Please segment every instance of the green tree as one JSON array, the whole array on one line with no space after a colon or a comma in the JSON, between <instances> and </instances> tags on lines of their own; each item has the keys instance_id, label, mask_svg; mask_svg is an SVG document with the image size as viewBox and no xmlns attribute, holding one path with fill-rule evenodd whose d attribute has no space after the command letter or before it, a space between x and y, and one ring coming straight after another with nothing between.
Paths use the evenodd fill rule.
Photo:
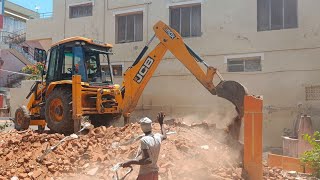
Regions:
<instances>
[{"instance_id":1,"label":"green tree","mask_svg":"<svg viewBox=\"0 0 320 180\"><path fill-rule=\"evenodd\" d=\"M28 65L22 68L22 72L28 74L32 75L30 76L29 76L25 79L32 80L37 80L41 79L42 72L44 68L44 64L40 62L35 63L37 64L32 65Z\"/></svg>"},{"instance_id":2,"label":"green tree","mask_svg":"<svg viewBox=\"0 0 320 180\"><path fill-rule=\"evenodd\" d=\"M301 158L301 161L306 165L312 168L313 170L313 174L318 178L320 178L320 143L316 140L319 140L320 138L320 132L318 131L316 131L313 135L305 134L303 136L304 140L306 140L312 147L312 149L308 151L304 152L304 153Z\"/></svg>"}]
</instances>

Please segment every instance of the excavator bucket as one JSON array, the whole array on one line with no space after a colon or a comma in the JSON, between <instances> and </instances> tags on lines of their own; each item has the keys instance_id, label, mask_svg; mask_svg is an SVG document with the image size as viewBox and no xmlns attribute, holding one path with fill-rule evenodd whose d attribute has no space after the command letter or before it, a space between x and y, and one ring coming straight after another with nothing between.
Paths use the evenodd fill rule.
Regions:
<instances>
[{"instance_id":1,"label":"excavator bucket","mask_svg":"<svg viewBox=\"0 0 320 180\"><path fill-rule=\"evenodd\" d=\"M216 95L220 97L226 99L234 104L236 108L238 115L240 119L243 117L244 113L244 106L243 108L244 100L244 96L248 94L247 90L244 86L239 83L235 81L221 81L216 87Z\"/></svg>"},{"instance_id":2,"label":"excavator bucket","mask_svg":"<svg viewBox=\"0 0 320 180\"><path fill-rule=\"evenodd\" d=\"M227 128L228 132L234 139L239 140L239 139L241 124L242 117L244 116L244 96L248 94L247 90L244 86L239 83L235 81L221 81L216 87L216 95L222 98L226 99L234 104L236 108L236 110L238 114L237 116L233 118L232 122L229 124Z\"/></svg>"}]
</instances>

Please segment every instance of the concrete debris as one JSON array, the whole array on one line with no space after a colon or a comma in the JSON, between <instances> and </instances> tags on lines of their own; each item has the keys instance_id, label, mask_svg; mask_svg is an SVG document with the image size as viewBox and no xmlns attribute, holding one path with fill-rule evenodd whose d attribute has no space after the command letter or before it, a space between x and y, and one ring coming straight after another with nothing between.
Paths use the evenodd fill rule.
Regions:
<instances>
[{"instance_id":1,"label":"concrete debris","mask_svg":"<svg viewBox=\"0 0 320 180\"><path fill-rule=\"evenodd\" d=\"M93 129L86 135L82 135L77 138L64 143L51 153L44 158L42 163L38 163L36 160L47 148L56 144L65 137L65 135L45 133L39 134L30 130L19 132L15 130L8 132L0 133L1 142L0 145L0 179L54 179L87 179L111 179L114 174L111 168L119 162L123 162L130 158L134 158L140 145L139 141L134 142L125 146L118 146L138 137L142 133L139 124L134 123L123 127L101 127ZM211 125L205 122L190 125L180 122L171 122L165 125L167 130L175 132L177 134L170 135L167 140L163 142L158 163L159 167L159 175L161 179L180 179L184 180L195 179L245 179L245 172L240 166L239 150L231 146L230 139L226 138L225 131L216 129L214 125ZM265 179L285 179L294 173L288 173L284 176L281 170L265 167L264 175ZM126 179L136 179L139 170L139 166L133 166L134 170ZM154 132L160 132L160 126L154 123L153 128ZM127 169L118 169L119 177L124 175Z\"/></svg>"},{"instance_id":2,"label":"concrete debris","mask_svg":"<svg viewBox=\"0 0 320 180\"><path fill-rule=\"evenodd\" d=\"M9 179L11 180L18 180L20 179L16 176L14 176Z\"/></svg>"},{"instance_id":3,"label":"concrete debris","mask_svg":"<svg viewBox=\"0 0 320 180\"><path fill-rule=\"evenodd\" d=\"M272 168L265 166L264 165L264 170L263 174L264 180L300 180L312 179L310 174L300 173L299 173L295 171L285 171L279 168Z\"/></svg>"},{"instance_id":4,"label":"concrete debris","mask_svg":"<svg viewBox=\"0 0 320 180\"><path fill-rule=\"evenodd\" d=\"M40 176L42 172L41 170L35 170L34 172L30 172L28 175L34 178L36 178Z\"/></svg>"},{"instance_id":5,"label":"concrete debris","mask_svg":"<svg viewBox=\"0 0 320 180\"><path fill-rule=\"evenodd\" d=\"M204 146L200 146L200 148L205 150L209 150L209 146L207 145L202 145Z\"/></svg>"},{"instance_id":6,"label":"concrete debris","mask_svg":"<svg viewBox=\"0 0 320 180\"><path fill-rule=\"evenodd\" d=\"M295 171L290 171L286 173L288 174L288 175L293 177L297 177L297 172Z\"/></svg>"},{"instance_id":7,"label":"concrete debris","mask_svg":"<svg viewBox=\"0 0 320 180\"><path fill-rule=\"evenodd\" d=\"M96 174L99 169L99 167L97 167L90 169L87 173L87 174L92 176L96 175Z\"/></svg>"}]
</instances>

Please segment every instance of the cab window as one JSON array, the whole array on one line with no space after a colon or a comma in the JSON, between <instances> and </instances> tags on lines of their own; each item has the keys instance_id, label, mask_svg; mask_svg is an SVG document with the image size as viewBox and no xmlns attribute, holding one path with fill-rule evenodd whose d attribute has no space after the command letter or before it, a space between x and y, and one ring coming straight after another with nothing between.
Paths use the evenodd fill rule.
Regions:
<instances>
[{"instance_id":1,"label":"cab window","mask_svg":"<svg viewBox=\"0 0 320 180\"><path fill-rule=\"evenodd\" d=\"M46 78L47 81L53 81L57 79L57 73L56 75L58 68L58 47L55 47L50 50L50 58L48 64L48 70Z\"/></svg>"},{"instance_id":2,"label":"cab window","mask_svg":"<svg viewBox=\"0 0 320 180\"><path fill-rule=\"evenodd\" d=\"M97 78L101 77L100 76L100 74L98 74L98 69L99 55L97 54L93 54L87 53L85 60L86 67L88 79L89 82L97 82Z\"/></svg>"},{"instance_id":3,"label":"cab window","mask_svg":"<svg viewBox=\"0 0 320 180\"><path fill-rule=\"evenodd\" d=\"M74 59L74 73L76 74L81 75L81 80L85 82L89 79L87 79L86 69L84 63L84 57L83 48L80 46L76 46L78 47L73 47Z\"/></svg>"},{"instance_id":4,"label":"cab window","mask_svg":"<svg viewBox=\"0 0 320 180\"><path fill-rule=\"evenodd\" d=\"M64 50L63 56L62 73L62 79L72 79L72 65L73 57L72 48L70 47L65 47Z\"/></svg>"}]
</instances>

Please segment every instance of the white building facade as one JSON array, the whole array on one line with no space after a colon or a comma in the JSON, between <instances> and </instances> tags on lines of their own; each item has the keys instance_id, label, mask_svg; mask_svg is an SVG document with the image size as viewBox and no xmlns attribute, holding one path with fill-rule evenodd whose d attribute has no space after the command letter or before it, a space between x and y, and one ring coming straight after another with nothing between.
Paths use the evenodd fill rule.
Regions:
<instances>
[{"instance_id":1,"label":"white building facade","mask_svg":"<svg viewBox=\"0 0 320 180\"><path fill-rule=\"evenodd\" d=\"M217 67L226 80L235 80L246 86L251 94L262 95L264 99L264 146L281 146L281 138L284 128L292 129L293 123L299 113L306 113L312 117L316 129L320 129L320 60L320 31L319 12L320 1L316 0L303 1L298 0L152 0L61 0L53 2L53 17L49 19L30 20L27 24L27 40L39 40L46 49L53 43L64 38L75 36L83 36L114 44L113 67L117 83L121 83L123 72L131 65L146 43L153 35L153 25L160 20L170 25L182 34L186 43L212 66ZM221 125L224 120L230 118L234 112L232 106L224 100L213 96L203 88L187 69L168 52L145 90L140 100L137 115L153 115L159 110L165 110L170 116L183 117L187 120L207 120ZM156 41L150 47L155 47Z\"/></svg>"}]
</instances>

